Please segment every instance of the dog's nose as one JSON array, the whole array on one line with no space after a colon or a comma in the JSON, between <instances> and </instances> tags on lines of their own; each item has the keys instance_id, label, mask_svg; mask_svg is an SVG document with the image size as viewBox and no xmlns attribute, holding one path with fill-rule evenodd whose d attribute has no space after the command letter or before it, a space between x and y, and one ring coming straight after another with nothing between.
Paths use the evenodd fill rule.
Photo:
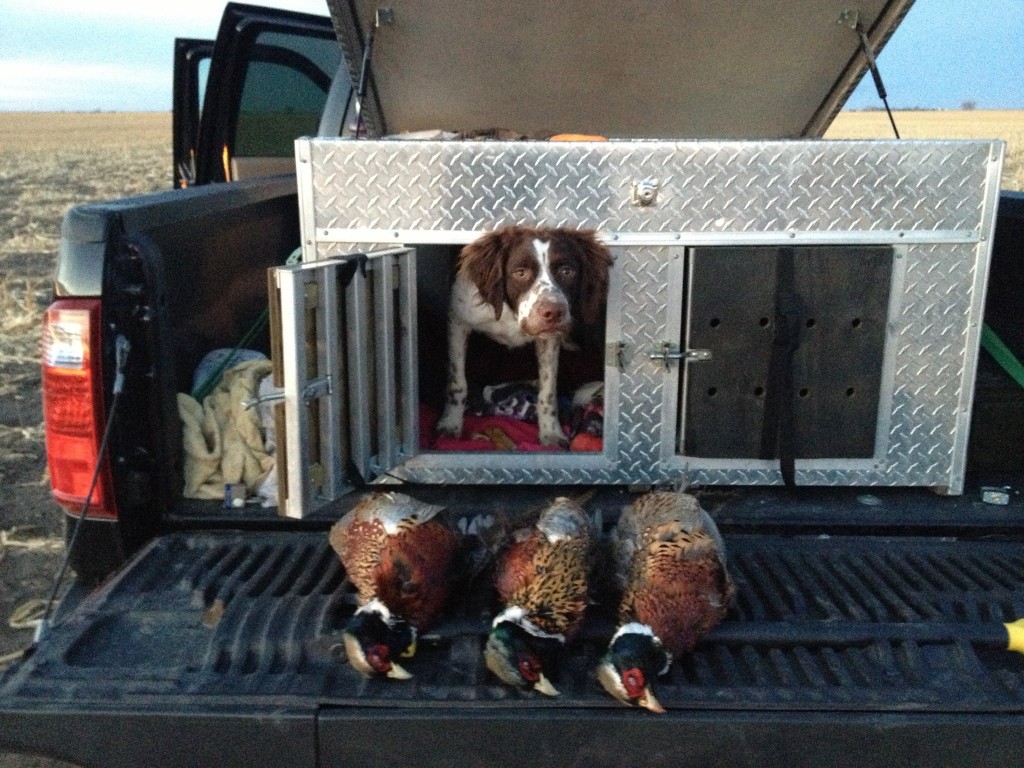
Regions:
<instances>
[{"instance_id":1,"label":"dog's nose","mask_svg":"<svg viewBox=\"0 0 1024 768\"><path fill-rule=\"evenodd\" d=\"M552 324L557 324L563 319L564 313L563 307L554 302L542 302L537 309L538 313L545 322Z\"/></svg>"}]
</instances>

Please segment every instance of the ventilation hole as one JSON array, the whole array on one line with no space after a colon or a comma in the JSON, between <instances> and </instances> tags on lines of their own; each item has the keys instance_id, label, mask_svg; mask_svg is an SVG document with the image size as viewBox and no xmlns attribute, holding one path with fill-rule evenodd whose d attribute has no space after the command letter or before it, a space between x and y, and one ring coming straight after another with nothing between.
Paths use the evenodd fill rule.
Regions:
<instances>
[{"instance_id":1,"label":"ventilation hole","mask_svg":"<svg viewBox=\"0 0 1024 768\"><path fill-rule=\"evenodd\" d=\"M764 387L760 386L756 386L754 390L754 395L757 397L761 397L764 395L765 391Z\"/></svg>"},{"instance_id":2,"label":"ventilation hole","mask_svg":"<svg viewBox=\"0 0 1024 768\"><path fill-rule=\"evenodd\" d=\"M846 397L853 397L855 393L855 389L854 387L850 387L845 390Z\"/></svg>"},{"instance_id":3,"label":"ventilation hole","mask_svg":"<svg viewBox=\"0 0 1024 768\"><path fill-rule=\"evenodd\" d=\"M815 327L816 323L816 321L814 318L810 318L806 320L805 325L807 328L811 328Z\"/></svg>"},{"instance_id":4,"label":"ventilation hole","mask_svg":"<svg viewBox=\"0 0 1024 768\"><path fill-rule=\"evenodd\" d=\"M715 317L714 317L710 319L709 323L710 327L715 328L719 326L721 322L719 318Z\"/></svg>"},{"instance_id":5,"label":"ventilation hole","mask_svg":"<svg viewBox=\"0 0 1024 768\"><path fill-rule=\"evenodd\" d=\"M759 326L763 328L766 327L770 324L770 319L767 317L761 317L758 322Z\"/></svg>"},{"instance_id":6,"label":"ventilation hole","mask_svg":"<svg viewBox=\"0 0 1024 768\"><path fill-rule=\"evenodd\" d=\"M709 397L714 397L717 393L717 388L715 387L709 387L707 391L708 398Z\"/></svg>"},{"instance_id":7,"label":"ventilation hole","mask_svg":"<svg viewBox=\"0 0 1024 768\"><path fill-rule=\"evenodd\" d=\"M802 388L798 391L798 395L802 398L806 398L809 394L809 389L807 388Z\"/></svg>"},{"instance_id":8,"label":"ventilation hole","mask_svg":"<svg viewBox=\"0 0 1024 768\"><path fill-rule=\"evenodd\" d=\"M862 322L860 318L854 318L851 322L851 327L856 328L860 327Z\"/></svg>"}]
</instances>

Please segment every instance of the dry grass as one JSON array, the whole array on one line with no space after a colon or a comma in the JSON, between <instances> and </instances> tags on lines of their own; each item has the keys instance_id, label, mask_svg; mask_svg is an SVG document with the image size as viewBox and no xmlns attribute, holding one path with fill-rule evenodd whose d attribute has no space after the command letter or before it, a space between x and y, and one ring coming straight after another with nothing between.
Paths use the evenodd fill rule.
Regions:
<instances>
[{"instance_id":1,"label":"dry grass","mask_svg":"<svg viewBox=\"0 0 1024 768\"><path fill-rule=\"evenodd\" d=\"M1024 190L1024 110L977 110L973 111L898 111L893 114L902 138L1003 139L1007 144L1002 183L1003 189ZM888 118L883 111L841 113L826 134L826 138L844 139L893 138L893 133Z\"/></svg>"},{"instance_id":2,"label":"dry grass","mask_svg":"<svg viewBox=\"0 0 1024 768\"><path fill-rule=\"evenodd\" d=\"M52 279L63 216L71 205L170 188L171 182L171 119L169 114L63 113L0 113L0 374L0 396L5 403L0 420L0 484L37 481L43 469L42 418L39 397L39 322L42 311L52 298ZM34 462L11 462L11 456L35 457ZM0 509L0 524L9 510Z\"/></svg>"},{"instance_id":3,"label":"dry grass","mask_svg":"<svg viewBox=\"0 0 1024 768\"><path fill-rule=\"evenodd\" d=\"M170 188L171 182L171 129L169 113L0 113L0 232L0 275L28 278L50 277L59 239L60 223L67 209L75 204Z\"/></svg>"},{"instance_id":4,"label":"dry grass","mask_svg":"<svg viewBox=\"0 0 1024 768\"><path fill-rule=\"evenodd\" d=\"M146 112L136 113L64 113L14 112L0 114L0 144L4 154L35 151L77 153L83 150L100 150L149 152L155 149L166 153L166 163L170 168L171 113Z\"/></svg>"}]
</instances>

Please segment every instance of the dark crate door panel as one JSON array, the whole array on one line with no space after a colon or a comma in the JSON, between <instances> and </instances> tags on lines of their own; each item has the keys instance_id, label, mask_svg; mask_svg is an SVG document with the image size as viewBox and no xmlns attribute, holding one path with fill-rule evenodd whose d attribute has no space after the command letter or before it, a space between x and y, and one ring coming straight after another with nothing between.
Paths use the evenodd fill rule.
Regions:
<instances>
[{"instance_id":1,"label":"dark crate door panel","mask_svg":"<svg viewBox=\"0 0 1024 768\"><path fill-rule=\"evenodd\" d=\"M795 458L868 458L874 457L894 249L872 246L781 247L697 247L692 253L688 348L711 351L711 360L688 366L682 453L690 456L714 458L778 458L773 427L776 418L788 418L784 400L791 399ZM797 344L790 363L782 335L787 314ZM777 372L791 364L792 386L785 386Z\"/></svg>"}]
</instances>

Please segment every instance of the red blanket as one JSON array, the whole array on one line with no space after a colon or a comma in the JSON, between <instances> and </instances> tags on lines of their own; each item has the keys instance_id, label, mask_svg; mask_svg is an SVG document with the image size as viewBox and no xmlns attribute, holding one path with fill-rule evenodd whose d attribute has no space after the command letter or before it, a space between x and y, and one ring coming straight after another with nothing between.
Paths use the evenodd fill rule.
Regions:
<instances>
[{"instance_id":1,"label":"red blanket","mask_svg":"<svg viewBox=\"0 0 1024 768\"><path fill-rule=\"evenodd\" d=\"M561 448L540 444L538 424L523 421L505 416L476 416L468 414L464 417L463 436L456 438L435 434L434 429L439 415L426 406L420 408L420 434L421 448L427 450L454 451L548 451L561 452ZM589 444L585 450L600 450L600 446Z\"/></svg>"}]
</instances>

